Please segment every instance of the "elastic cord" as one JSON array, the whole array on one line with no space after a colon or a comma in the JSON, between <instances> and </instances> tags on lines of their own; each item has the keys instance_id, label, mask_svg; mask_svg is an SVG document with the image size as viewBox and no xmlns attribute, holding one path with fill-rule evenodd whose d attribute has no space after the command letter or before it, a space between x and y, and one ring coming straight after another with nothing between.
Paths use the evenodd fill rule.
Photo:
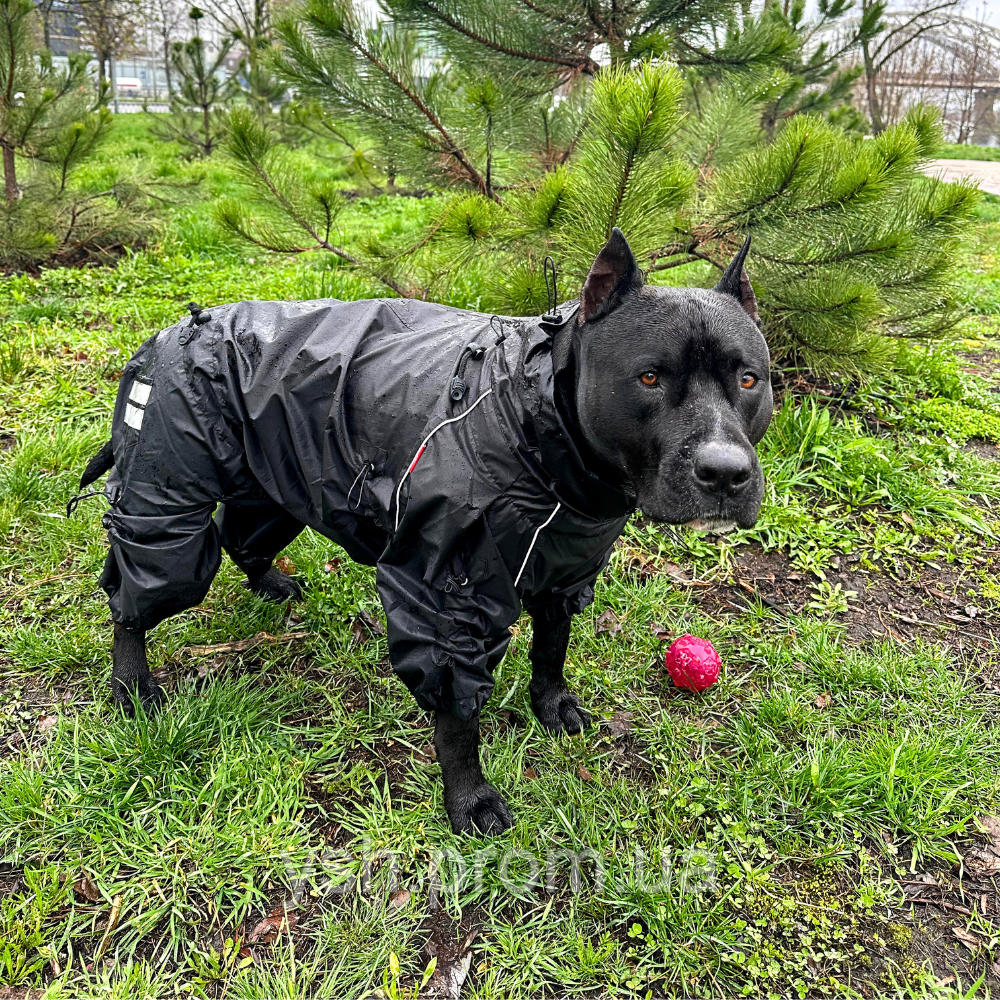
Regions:
<instances>
[{"instance_id":1,"label":"elastic cord","mask_svg":"<svg viewBox=\"0 0 1000 1000\"><path fill-rule=\"evenodd\" d=\"M352 511L357 509L360 505L363 495L364 484L370 474L374 472L375 466L371 463L366 463L352 484L347 497L348 509ZM352 503L352 498L356 486L357 486L360 480L361 486L358 495L357 503Z\"/></svg>"},{"instance_id":2,"label":"elastic cord","mask_svg":"<svg viewBox=\"0 0 1000 1000\"><path fill-rule=\"evenodd\" d=\"M67 518L72 517L75 511L83 500L96 496L105 496L104 490L98 490L83 494L76 495L69 500L66 507L67 513Z\"/></svg>"}]
</instances>

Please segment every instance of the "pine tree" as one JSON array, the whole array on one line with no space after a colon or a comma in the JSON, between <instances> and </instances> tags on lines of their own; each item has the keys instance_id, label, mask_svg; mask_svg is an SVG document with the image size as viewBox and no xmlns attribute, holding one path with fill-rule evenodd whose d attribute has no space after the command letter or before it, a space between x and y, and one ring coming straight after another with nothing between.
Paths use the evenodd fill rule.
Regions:
<instances>
[{"instance_id":1,"label":"pine tree","mask_svg":"<svg viewBox=\"0 0 1000 1000\"><path fill-rule=\"evenodd\" d=\"M71 56L64 68L55 68L49 51L36 48L36 12L30 0L0 0L0 148L3 160L5 199L0 212L0 266L7 268L31 267L48 260L77 261L90 258L104 259L144 236L150 229L138 208L140 197L135 186L117 177L108 187L76 185L77 170L107 136L114 118L105 108L94 106L98 99L87 72L87 55Z\"/></svg>"},{"instance_id":2,"label":"pine tree","mask_svg":"<svg viewBox=\"0 0 1000 1000\"><path fill-rule=\"evenodd\" d=\"M279 22L275 30L281 44L276 65L301 96L317 101L333 117L351 121L361 133L372 137L377 163L386 174L407 176L411 183L428 186L458 186L474 190L496 201L502 188L518 180L533 162L559 162L573 146L579 131L579 97L556 101L517 73L485 64L457 68L446 60L435 58L425 33L390 22L367 24L362 12L348 0L315 0Z\"/></svg>"},{"instance_id":3,"label":"pine tree","mask_svg":"<svg viewBox=\"0 0 1000 1000\"><path fill-rule=\"evenodd\" d=\"M446 191L441 212L421 238L411 245L369 243L354 254L400 289L440 296L457 274L477 273L484 289L478 307L527 315L545 308L542 262L549 253L558 261L564 287L577 287L612 226L622 227L650 280L711 285L747 234L753 235L754 278L766 334L779 360L841 371L869 369L889 362L896 339L946 334L960 313L949 268L976 197L971 189L928 181L919 170L941 135L933 116L920 112L874 140L862 138L850 95L856 71L844 69L844 57L879 26L880 7L873 6L836 49L816 40L816 31L847 16L847 0L821 0L818 20L805 21L800 0L753 15L734 5L657 3L652 0L596 0L584 9L542 0L520 0L501 9L477 0L382 0L396 19L390 24L366 24L349 0L306 0L304 8L278 25L282 67L296 89L353 122L399 165L400 172ZM596 66L602 44L611 65Z\"/></svg>"},{"instance_id":4,"label":"pine tree","mask_svg":"<svg viewBox=\"0 0 1000 1000\"><path fill-rule=\"evenodd\" d=\"M207 0L208 9L214 19L239 46L241 53L239 68L234 77L235 83L246 102L264 117L269 116L276 105L282 104L287 94L287 85L274 72L269 59L272 43L272 0Z\"/></svg>"},{"instance_id":5,"label":"pine tree","mask_svg":"<svg viewBox=\"0 0 1000 1000\"><path fill-rule=\"evenodd\" d=\"M88 56L72 56L64 69L55 68L49 51L36 49L37 14L32 0L0 0L0 149L3 165L5 203L10 209L21 196L17 163L18 158L51 154L74 123L81 125L76 145L69 156L74 163L80 152L90 148L107 129L109 122L106 116L93 113L93 98L86 69Z\"/></svg>"},{"instance_id":6,"label":"pine tree","mask_svg":"<svg viewBox=\"0 0 1000 1000\"><path fill-rule=\"evenodd\" d=\"M951 267L977 197L973 188L928 180L918 171L942 138L936 116L924 110L872 140L849 134L815 114L797 114L768 142L759 121L768 93L751 97L720 87L704 116L683 118L681 73L674 67L645 63L631 70L607 69L595 81L590 108L591 125L570 168L553 172L498 207L479 195L456 196L409 259L428 284L462 268L479 268L489 288L482 307L518 313L538 312L545 304L540 262L548 253L561 263L565 287L578 287L594 254L613 224L622 228L651 281L684 273L687 282L712 283L747 235L753 236L753 278L766 334L777 358L818 369L867 370L890 362L896 339L945 336L961 314ZM706 126L723 121L735 105L743 109L715 142Z\"/></svg>"},{"instance_id":7,"label":"pine tree","mask_svg":"<svg viewBox=\"0 0 1000 1000\"><path fill-rule=\"evenodd\" d=\"M395 22L430 33L454 62L464 65L479 64L545 80L550 88L579 78L597 76L606 57L612 66L625 65L671 52L680 65L744 68L768 64L794 48L795 38L777 21L746 18L746 28L719 44L717 26L736 22L744 11L743 5L733 0L588 0L584 3L567 3L562 0L517 0L501 5L489 0L384 0L384 7Z\"/></svg>"},{"instance_id":8,"label":"pine tree","mask_svg":"<svg viewBox=\"0 0 1000 1000\"><path fill-rule=\"evenodd\" d=\"M232 113L226 143L227 152L255 201L255 212L249 212L246 199L231 197L223 199L215 205L216 220L226 229L249 243L274 253L297 254L312 250L326 251L348 263L366 270L397 294L407 296L412 292L393 278L389 267L362 260L334 242L337 219L344 206L343 196L329 179L305 184L274 128L250 108L239 108Z\"/></svg>"},{"instance_id":9,"label":"pine tree","mask_svg":"<svg viewBox=\"0 0 1000 1000\"><path fill-rule=\"evenodd\" d=\"M223 39L212 58L200 36L196 34L186 42L175 42L171 51L171 63L177 82L171 95L169 116L155 115L151 131L160 138L175 141L189 148L192 155L208 158L220 141L226 118L225 109L237 91L235 81L227 75L221 75L227 56L235 43L233 38ZM189 17L196 26L203 15L198 7L192 7Z\"/></svg>"}]
</instances>

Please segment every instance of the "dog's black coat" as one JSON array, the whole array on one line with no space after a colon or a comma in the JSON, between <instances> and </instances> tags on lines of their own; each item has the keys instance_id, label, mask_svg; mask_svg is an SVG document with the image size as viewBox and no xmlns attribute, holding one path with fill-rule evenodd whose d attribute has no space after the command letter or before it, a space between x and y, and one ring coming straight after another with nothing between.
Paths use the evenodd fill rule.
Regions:
<instances>
[{"instance_id":1,"label":"dog's black coat","mask_svg":"<svg viewBox=\"0 0 1000 1000\"><path fill-rule=\"evenodd\" d=\"M203 600L225 548L263 597L295 597L295 584L270 566L275 555L307 524L342 545L354 559L377 566L377 585L387 617L391 663L422 706L438 713L435 740L445 780L446 805L455 828L501 829L510 823L509 809L480 772L477 718L523 605L535 620L531 706L552 732L579 732L590 719L562 676L571 616L592 600L594 580L635 506L661 521L755 521L763 483L753 450L771 415L766 353L741 253L716 291L645 288L625 239L617 230L593 266L578 305L563 307L559 321L505 320L417 301L248 303L219 307L163 331L142 345L125 370L112 424L114 471L107 482L109 553L102 579L116 625L113 689L126 709L136 695L151 707L163 700L146 667L144 633L166 617ZM84 480L96 478L110 457L101 453L90 463ZM456 400L450 392L456 370L465 383ZM757 378L751 390L739 385L749 371Z\"/></svg>"}]
</instances>

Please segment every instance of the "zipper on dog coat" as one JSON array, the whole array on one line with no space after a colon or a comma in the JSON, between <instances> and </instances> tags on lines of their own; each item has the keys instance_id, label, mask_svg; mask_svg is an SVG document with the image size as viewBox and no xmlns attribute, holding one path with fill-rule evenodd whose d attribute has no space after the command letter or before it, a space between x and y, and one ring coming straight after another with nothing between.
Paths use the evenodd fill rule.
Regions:
<instances>
[{"instance_id":1,"label":"zipper on dog coat","mask_svg":"<svg viewBox=\"0 0 1000 1000\"><path fill-rule=\"evenodd\" d=\"M480 395L467 409L457 416L444 420L434 427L421 443L409 465L400 480L395 493L395 530L398 531L400 518L400 493L403 485L415 468L423 455L430 440L437 432L446 426L464 419L487 397L493 392L492 387Z\"/></svg>"}]
</instances>

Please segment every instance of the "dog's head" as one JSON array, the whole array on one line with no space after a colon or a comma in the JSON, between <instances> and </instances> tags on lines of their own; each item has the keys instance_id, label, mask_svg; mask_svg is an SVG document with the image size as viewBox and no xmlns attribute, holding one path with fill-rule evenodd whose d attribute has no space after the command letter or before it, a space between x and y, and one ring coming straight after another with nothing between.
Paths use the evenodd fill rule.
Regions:
<instances>
[{"instance_id":1,"label":"dog's head","mask_svg":"<svg viewBox=\"0 0 1000 1000\"><path fill-rule=\"evenodd\" d=\"M769 352L760 330L755 297L743 265L750 244L748 240L714 289L682 289L647 286L623 233L616 229L593 263L581 293L581 305L573 340L576 414L581 431L598 456L625 472L642 512L653 520L721 529L735 523L746 528L756 523L763 495L763 475L754 450L771 420L773 403L769 375Z\"/></svg>"}]
</instances>

